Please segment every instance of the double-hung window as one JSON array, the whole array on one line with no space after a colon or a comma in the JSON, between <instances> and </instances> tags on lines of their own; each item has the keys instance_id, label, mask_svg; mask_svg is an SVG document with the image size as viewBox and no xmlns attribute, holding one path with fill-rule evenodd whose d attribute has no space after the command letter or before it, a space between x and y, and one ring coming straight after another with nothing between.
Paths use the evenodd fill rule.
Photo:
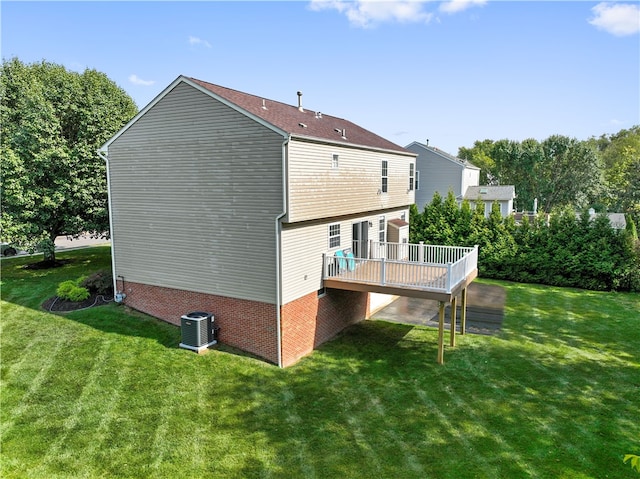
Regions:
<instances>
[{"instance_id":1,"label":"double-hung window","mask_svg":"<svg viewBox=\"0 0 640 479\"><path fill-rule=\"evenodd\" d=\"M339 248L341 243L340 234L340 223L329 224L329 248L331 249L335 248Z\"/></svg>"},{"instance_id":2,"label":"double-hung window","mask_svg":"<svg viewBox=\"0 0 640 479\"><path fill-rule=\"evenodd\" d=\"M332 169L337 169L339 166L339 155L335 154L333 154L332 159Z\"/></svg>"},{"instance_id":3,"label":"double-hung window","mask_svg":"<svg viewBox=\"0 0 640 479\"><path fill-rule=\"evenodd\" d=\"M414 189L414 171L415 165L412 163L410 163L409 168L409 191L413 191Z\"/></svg>"},{"instance_id":4,"label":"double-hung window","mask_svg":"<svg viewBox=\"0 0 640 479\"><path fill-rule=\"evenodd\" d=\"M379 241L380 243L384 243L386 238L386 223L385 216L380 216L379 219Z\"/></svg>"},{"instance_id":5,"label":"double-hung window","mask_svg":"<svg viewBox=\"0 0 640 479\"><path fill-rule=\"evenodd\" d=\"M388 191L388 162L387 160L383 160L381 166L381 192L383 193L387 193Z\"/></svg>"},{"instance_id":6,"label":"double-hung window","mask_svg":"<svg viewBox=\"0 0 640 479\"><path fill-rule=\"evenodd\" d=\"M420 171L416 171L415 174L415 181L414 186L415 184L415 190L418 191L419 189L419 185Z\"/></svg>"}]
</instances>

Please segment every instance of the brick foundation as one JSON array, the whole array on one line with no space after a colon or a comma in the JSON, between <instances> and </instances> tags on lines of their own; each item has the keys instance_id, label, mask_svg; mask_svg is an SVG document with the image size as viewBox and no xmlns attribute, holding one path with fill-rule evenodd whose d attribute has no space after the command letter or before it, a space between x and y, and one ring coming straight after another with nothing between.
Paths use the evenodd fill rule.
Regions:
<instances>
[{"instance_id":1,"label":"brick foundation","mask_svg":"<svg viewBox=\"0 0 640 479\"><path fill-rule=\"evenodd\" d=\"M220 327L219 336L220 342L251 353L277 364L276 308L274 304L226 297L130 282L128 280L125 285L126 289L122 289L122 284L118 281L118 288L126 293L125 305L176 325L181 325L181 316L192 311L206 311L214 314L214 325Z\"/></svg>"},{"instance_id":2,"label":"brick foundation","mask_svg":"<svg viewBox=\"0 0 640 479\"><path fill-rule=\"evenodd\" d=\"M181 322L181 316L192 311L204 311L213 313L215 326L220 327L219 336L220 342L251 353L277 364L276 306L272 304L131 282L127 281L124 289L120 280L117 287L126 293L125 305L179 326ZM327 294L320 298L314 292L282 306L281 311L282 345L282 361L284 367L291 365L323 343L332 338L347 326L368 317L369 311L369 293L328 289Z\"/></svg>"},{"instance_id":3,"label":"brick foundation","mask_svg":"<svg viewBox=\"0 0 640 479\"><path fill-rule=\"evenodd\" d=\"M317 347L332 338L347 326L363 319L368 316L368 293L328 289L325 296L318 298L316 291L282 306L281 315L282 341L282 360L285 367L293 364L302 357L309 354Z\"/></svg>"}]
</instances>

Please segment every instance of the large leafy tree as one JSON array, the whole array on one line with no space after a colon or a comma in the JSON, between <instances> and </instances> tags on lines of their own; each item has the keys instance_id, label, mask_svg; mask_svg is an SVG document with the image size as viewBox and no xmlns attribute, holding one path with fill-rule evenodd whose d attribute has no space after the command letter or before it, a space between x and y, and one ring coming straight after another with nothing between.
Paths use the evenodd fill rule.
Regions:
<instances>
[{"instance_id":1,"label":"large leafy tree","mask_svg":"<svg viewBox=\"0 0 640 479\"><path fill-rule=\"evenodd\" d=\"M610 211L625 212L636 220L640 220L640 125L636 125L628 130L624 129L613 135L603 135L598 140L592 139L597 146L603 159L606 190L604 197L604 203Z\"/></svg>"},{"instance_id":2,"label":"large leafy tree","mask_svg":"<svg viewBox=\"0 0 640 479\"><path fill-rule=\"evenodd\" d=\"M549 213L554 207L571 206L582 208L593 202L601 195L602 171L599 156L591 143L559 135L554 135L541 142L534 139L528 139L521 142L506 139L495 141L476 142L471 149L460 148L459 157L467 159L481 168L481 178L488 178L489 184L510 185L515 186L517 196L516 203L519 210L533 210L534 199L538 199L539 208Z\"/></svg>"},{"instance_id":3,"label":"large leafy tree","mask_svg":"<svg viewBox=\"0 0 640 479\"><path fill-rule=\"evenodd\" d=\"M26 64L15 58L4 62L0 71L0 119L3 132L0 142L0 152L3 161L1 191L2 212L1 217L2 239L30 248L41 247L45 253L45 261L55 260L53 241L59 235L77 236L86 232L104 236L109 233L105 163L96 154L97 149L137 113L137 107L129 96L103 73L90 69L78 73L66 70L63 66L43 61L39 63Z\"/></svg>"}]
</instances>

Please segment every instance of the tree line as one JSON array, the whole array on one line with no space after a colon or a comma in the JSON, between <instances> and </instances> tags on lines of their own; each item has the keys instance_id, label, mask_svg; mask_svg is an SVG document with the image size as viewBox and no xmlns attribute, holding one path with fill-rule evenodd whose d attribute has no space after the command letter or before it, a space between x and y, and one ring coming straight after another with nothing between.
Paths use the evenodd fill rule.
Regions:
<instances>
[{"instance_id":1,"label":"tree line","mask_svg":"<svg viewBox=\"0 0 640 479\"><path fill-rule=\"evenodd\" d=\"M548 213L555 208L572 207L578 210L592 207L599 212L618 212L630 215L637 225L640 220L640 126L634 126L628 130L624 129L615 134L596 137L583 141L559 135L554 135L542 141L528 139L521 142L504 139L496 141L490 140L476 141L471 148L459 148L458 156L469 161L481 169L480 182L487 185L515 185L516 194L515 205L518 211L532 211L535 198L541 211Z\"/></svg>"},{"instance_id":2,"label":"tree line","mask_svg":"<svg viewBox=\"0 0 640 479\"><path fill-rule=\"evenodd\" d=\"M489 217L485 217L484 206L480 201L473 209L466 199L460 205L450 190L445 199L437 192L421 213L413 204L410 213L410 242L459 246L479 246L478 268L481 277L607 291L640 291L640 246L634 221L630 217L624 230L612 229L608 216L601 213L592 220L587 210L579 213L569 206L554 209L551 215L539 215L530 220L526 215L518 225L513 215L502 218L498 202L494 203Z\"/></svg>"}]
</instances>

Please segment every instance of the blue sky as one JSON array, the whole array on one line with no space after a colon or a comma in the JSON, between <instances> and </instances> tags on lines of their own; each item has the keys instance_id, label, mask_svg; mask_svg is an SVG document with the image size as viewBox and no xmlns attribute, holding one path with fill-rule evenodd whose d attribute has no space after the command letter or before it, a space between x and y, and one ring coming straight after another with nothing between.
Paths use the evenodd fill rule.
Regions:
<instances>
[{"instance_id":1,"label":"blue sky","mask_svg":"<svg viewBox=\"0 0 640 479\"><path fill-rule=\"evenodd\" d=\"M472 0L448 2L302 1L272 2L31 2L1 1L1 48L3 59L16 57L28 63L45 59L79 72L88 67L102 71L130 94L141 109L180 74L295 105L297 90L303 91L303 104L307 108L348 119L403 146L417 140L456 154L460 146L471 147L475 140L507 138L520 141L530 137L542 140L555 133L585 139L640 124L640 2L541 1L537 2Z\"/></svg>"}]
</instances>

